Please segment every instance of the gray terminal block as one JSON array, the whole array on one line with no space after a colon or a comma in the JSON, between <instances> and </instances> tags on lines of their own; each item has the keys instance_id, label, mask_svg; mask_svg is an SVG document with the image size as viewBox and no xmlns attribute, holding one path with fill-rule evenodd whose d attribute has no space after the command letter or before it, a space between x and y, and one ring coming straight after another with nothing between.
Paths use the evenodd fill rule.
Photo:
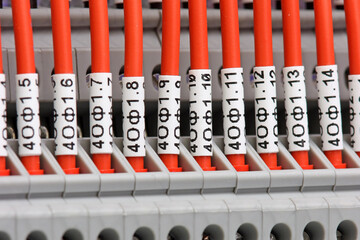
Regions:
<instances>
[{"instance_id":1,"label":"gray terminal block","mask_svg":"<svg viewBox=\"0 0 360 240\"><path fill-rule=\"evenodd\" d=\"M261 239L273 238L280 239L296 239L294 234L296 226L296 209L294 204L290 199L290 197L301 197L300 189L303 179L302 171L285 147L279 141L278 165L282 166L282 170L268 170L270 174L270 185L268 191L272 200L261 200L259 201L262 207L262 215L263 213ZM255 146L255 137L248 137L248 142L253 146Z\"/></svg>"},{"instance_id":2,"label":"gray terminal block","mask_svg":"<svg viewBox=\"0 0 360 240\"><path fill-rule=\"evenodd\" d=\"M239 196L235 199L241 198L258 199L270 199L268 192L270 185L270 174L265 164L253 147L247 142L247 152L245 156L245 162L249 167L249 171L240 172L236 172L237 177L237 181L236 186L233 192ZM214 137L214 142L221 152L223 152L224 146L224 142L223 137Z\"/></svg>"},{"instance_id":3,"label":"gray terminal block","mask_svg":"<svg viewBox=\"0 0 360 240\"><path fill-rule=\"evenodd\" d=\"M9 170L10 168L10 176L2 176L3 180L1 182L1 199L0 203L1 213L0 220L1 224L0 231L0 237L8 240L15 239L18 234L18 230L23 230L22 227L17 224L17 216L19 215L21 220L21 212L18 212L19 207L29 207L30 205L27 199L27 195L29 191L30 185L29 175L14 151L8 146L8 156L6 159L6 165ZM30 229L26 229L26 233L28 233Z\"/></svg>"},{"instance_id":4,"label":"gray terminal block","mask_svg":"<svg viewBox=\"0 0 360 240\"><path fill-rule=\"evenodd\" d=\"M360 171L360 161L359 157L356 153L352 148L350 144L350 135L344 135L344 140L343 160L347 165L347 169L336 169L335 171L337 176L337 180L335 189L335 193L339 196L347 196L345 195L354 196L360 196L360 181L359 177Z\"/></svg>"},{"instance_id":5,"label":"gray terminal block","mask_svg":"<svg viewBox=\"0 0 360 240\"><path fill-rule=\"evenodd\" d=\"M160 228L159 239L181 239L185 240L196 239L194 235L194 229L196 228L194 220L195 213L192 205L188 201L174 200L170 202L161 201L163 202L156 202L156 205L159 211L160 224Z\"/></svg>"},{"instance_id":6,"label":"gray terminal block","mask_svg":"<svg viewBox=\"0 0 360 240\"><path fill-rule=\"evenodd\" d=\"M47 201L51 201L52 193L59 190L59 186L58 182L59 178L53 177L48 178L44 175L40 176L30 176L22 164L16 153L17 151L17 140L9 141L7 162L7 166L10 170L10 176L3 177L3 181L1 181L2 188L0 205L3 210L0 221L3 223L0 232L0 236L4 239L22 239L39 237L40 238L51 238L52 234L52 215L50 210L46 204L34 204L29 201L32 192L44 194ZM42 168L48 164L44 163L44 156L42 156ZM50 183L46 185L46 179L49 179ZM44 187L44 192L39 188L42 186ZM46 166L48 171L52 167ZM54 187L55 191L52 191L51 187Z\"/></svg>"},{"instance_id":7,"label":"gray terminal block","mask_svg":"<svg viewBox=\"0 0 360 240\"><path fill-rule=\"evenodd\" d=\"M142 201L135 203L120 203L124 210L124 239L140 239L151 240L160 239L159 234L160 219L159 218L159 211L155 203L151 202Z\"/></svg>"},{"instance_id":8,"label":"gray terminal block","mask_svg":"<svg viewBox=\"0 0 360 240\"><path fill-rule=\"evenodd\" d=\"M347 169L335 169L336 181L334 188L334 196L324 197L329 206L329 239L337 235L343 238L356 238L358 235L358 231L360 224L357 216L359 215L360 203L357 198L358 194L359 179L359 158L346 141L344 143L343 158L343 162L347 164ZM320 143L320 137L315 135L312 139L318 144Z\"/></svg>"},{"instance_id":9,"label":"gray terminal block","mask_svg":"<svg viewBox=\"0 0 360 240\"><path fill-rule=\"evenodd\" d=\"M89 216L88 211L81 201L77 203L57 204L53 204L49 205L52 215L52 221L53 225L52 230L52 239L89 239Z\"/></svg>"},{"instance_id":10,"label":"gray terminal block","mask_svg":"<svg viewBox=\"0 0 360 240\"><path fill-rule=\"evenodd\" d=\"M181 200L187 201L193 199L204 199L201 195L201 191L203 187L204 183L204 177L202 171L200 167L190 153L182 143L180 143L180 152L178 160L179 165L182 169L182 172L168 172L170 181L168 191L167 189L167 194L170 199L178 201ZM146 139L155 152L157 148L157 138L153 137L150 137Z\"/></svg>"},{"instance_id":11,"label":"gray terminal block","mask_svg":"<svg viewBox=\"0 0 360 240\"><path fill-rule=\"evenodd\" d=\"M130 165L121 152L116 146L117 145L113 144L113 153L111 157L111 165L115 172L114 174L101 174L99 170L95 167L97 169L94 169L96 173L100 179L100 188L97 196L100 197L100 200L107 203L118 202L118 198L121 197L123 201L127 200L130 201L134 201L134 198L132 196L135 186L135 177L132 171L133 171ZM79 142L89 157L91 156L90 151L90 139L84 138Z\"/></svg>"},{"instance_id":12,"label":"gray terminal block","mask_svg":"<svg viewBox=\"0 0 360 240\"><path fill-rule=\"evenodd\" d=\"M48 200L53 198L53 201L59 201L63 202L62 198L65 187L65 182L64 175L61 169L54 158L47 150L43 145L42 148L42 154L40 157L40 168L44 170L44 175L29 175L23 166L21 165L24 169L29 180L29 189L26 198L30 201L43 201L47 202ZM8 142L9 146L14 153L18 152L18 144L17 140L9 140ZM17 155L15 156L19 159Z\"/></svg>"},{"instance_id":13,"label":"gray terminal block","mask_svg":"<svg viewBox=\"0 0 360 240\"><path fill-rule=\"evenodd\" d=\"M277 155L278 157L278 165L282 167L282 170L269 170L270 176L270 185L268 191L273 199L279 198L286 198L298 196L301 196L300 189L302 185L303 181L303 174L301 169L294 159L284 146L280 141L278 145L279 147L279 151ZM256 141L255 137L248 136L248 141L252 146L256 146Z\"/></svg>"},{"instance_id":14,"label":"gray terminal block","mask_svg":"<svg viewBox=\"0 0 360 240\"><path fill-rule=\"evenodd\" d=\"M335 174L335 170L324 154L314 142L310 138L309 162L310 165L313 165L313 169L309 170L302 170L303 176L303 182L300 190L303 196L312 198L316 197L331 196L335 196L333 191L335 184L336 179ZM285 148L288 148L288 144L286 136L280 136L279 141L283 144Z\"/></svg>"},{"instance_id":15,"label":"gray terminal block","mask_svg":"<svg viewBox=\"0 0 360 240\"><path fill-rule=\"evenodd\" d=\"M132 173L135 177L135 187L132 194L138 202L144 200L145 202L161 200L168 200L168 196L166 194L169 187L169 175L167 169L158 156L148 143L146 143L146 155L144 159L144 167L149 171L147 172L139 173L135 172L132 168L130 169ZM114 143L121 151L123 148L122 138L114 138Z\"/></svg>"},{"instance_id":16,"label":"gray terminal block","mask_svg":"<svg viewBox=\"0 0 360 240\"><path fill-rule=\"evenodd\" d=\"M245 239L262 239L263 223L263 211L261 203L255 199L247 198L243 199L240 195L239 198L235 200L224 200L229 210L229 216L228 235L229 239Z\"/></svg>"},{"instance_id":17,"label":"gray terminal block","mask_svg":"<svg viewBox=\"0 0 360 240\"><path fill-rule=\"evenodd\" d=\"M203 200L196 200L190 201L195 213L194 222L195 229L194 230L194 239L204 239L208 238L221 239L230 239L229 232L229 210L226 203L221 200L215 200L209 199L205 201Z\"/></svg>"},{"instance_id":18,"label":"gray terminal block","mask_svg":"<svg viewBox=\"0 0 360 240\"><path fill-rule=\"evenodd\" d=\"M259 239L267 239L272 237L278 239L295 239L296 217L296 209L294 203L288 199L275 199L270 201L264 200L260 201L262 208L263 219L262 222L262 232Z\"/></svg>"},{"instance_id":19,"label":"gray terminal block","mask_svg":"<svg viewBox=\"0 0 360 240\"><path fill-rule=\"evenodd\" d=\"M304 179L302 187L300 188L303 197L291 197L291 200L294 204L296 208L296 222L295 233L296 239L302 239L307 236L317 239L328 239L328 232L324 230L329 228L329 217L328 204L324 198L324 196L334 196L333 190L335 183L335 172L333 167L325 157L320 149L310 140L309 163L315 168L311 170L303 170ZM286 137L280 137L279 139L287 149L287 142Z\"/></svg>"},{"instance_id":20,"label":"gray terminal block","mask_svg":"<svg viewBox=\"0 0 360 240\"><path fill-rule=\"evenodd\" d=\"M16 227L16 212L15 210L12 206L8 205L2 205L1 203L0 210L1 211L0 218L0 238L6 240L15 239L17 234Z\"/></svg>"},{"instance_id":21,"label":"gray terminal block","mask_svg":"<svg viewBox=\"0 0 360 240\"><path fill-rule=\"evenodd\" d=\"M329 228L327 229L329 232L329 239L339 239L338 235L341 239L356 239L360 236L358 232L360 227L359 217L360 211L360 203L358 199L354 197L335 197L333 198L329 197L325 197L326 201L328 202L329 208Z\"/></svg>"},{"instance_id":22,"label":"gray terminal block","mask_svg":"<svg viewBox=\"0 0 360 240\"><path fill-rule=\"evenodd\" d=\"M1 191L0 195L1 199L1 204L7 204L16 202L20 201L21 204L27 197L30 190L30 181L28 173L22 164L18 156L11 147L10 144L7 148L8 152L8 156L6 159L6 165L10 172L10 176L2 176L1 187L0 186ZM10 203L7 199L13 199ZM12 141L8 141L9 144ZM18 142L14 141L16 144Z\"/></svg>"},{"instance_id":23,"label":"gray terminal block","mask_svg":"<svg viewBox=\"0 0 360 240\"><path fill-rule=\"evenodd\" d=\"M202 171L203 176L204 180L204 184L201 191L202 196L206 199L219 199L220 195L220 199L231 198L235 198L234 191L236 184L236 174L229 162L218 147L213 143L213 155L211 159L211 166L216 167L216 171ZM182 137L181 141L190 153L190 138L186 137Z\"/></svg>"},{"instance_id":24,"label":"gray terminal block","mask_svg":"<svg viewBox=\"0 0 360 240\"><path fill-rule=\"evenodd\" d=\"M79 143L78 148L78 154L76 157L76 165L79 169L80 174L68 174L64 175L65 181L65 188L62 196L66 202L75 202L82 201L99 202L99 199L97 197L100 190L100 178L97 169L89 156L86 152ZM55 148L54 141L53 139L48 139L50 140L43 141L43 143L54 157L55 158L54 152ZM80 142L83 140L79 140Z\"/></svg>"},{"instance_id":25,"label":"gray terminal block","mask_svg":"<svg viewBox=\"0 0 360 240\"><path fill-rule=\"evenodd\" d=\"M102 203L100 204L89 204L86 206L88 213L88 223L89 223L88 227L89 239L98 240L96 239L115 240L119 240L124 239L124 211L122 207L118 204L114 203Z\"/></svg>"},{"instance_id":26,"label":"gray terminal block","mask_svg":"<svg viewBox=\"0 0 360 240\"><path fill-rule=\"evenodd\" d=\"M295 230L293 233L296 239L302 240L307 238L304 237L310 237L310 239L331 239L330 234L327 230L329 229L329 219L330 215L328 202L323 198L314 196L313 198L309 197L303 198L292 198L291 200L294 204L296 208L295 216L296 220Z\"/></svg>"},{"instance_id":27,"label":"gray terminal block","mask_svg":"<svg viewBox=\"0 0 360 240\"><path fill-rule=\"evenodd\" d=\"M335 192L340 196L348 195L359 195L359 187L360 181L359 177L360 171L360 162L359 158L348 143L350 141L349 136L345 135L344 138L345 139L344 144L344 148L342 154L343 162L347 164L347 168L343 169L335 169L336 182L334 188ZM319 136L314 135L311 139L319 146L321 141Z\"/></svg>"},{"instance_id":28,"label":"gray terminal block","mask_svg":"<svg viewBox=\"0 0 360 240\"><path fill-rule=\"evenodd\" d=\"M45 205L28 205L24 204L21 206L16 206L16 239L27 239L31 238L50 239L52 238L53 224L52 213L50 209Z\"/></svg>"},{"instance_id":29,"label":"gray terminal block","mask_svg":"<svg viewBox=\"0 0 360 240\"><path fill-rule=\"evenodd\" d=\"M252 239L259 239L262 232L262 219L263 215L262 210L262 206L259 200L264 200L271 201L270 195L268 193L268 189L270 185L270 174L262 160L249 143L247 143L247 152L245 156L245 163L249 165L249 171L245 172L236 172L237 178L237 184L234 190L236 197L235 199L224 199L229 211L229 239L237 238ZM215 137L214 142L223 153L224 142L222 137Z\"/></svg>"}]
</instances>

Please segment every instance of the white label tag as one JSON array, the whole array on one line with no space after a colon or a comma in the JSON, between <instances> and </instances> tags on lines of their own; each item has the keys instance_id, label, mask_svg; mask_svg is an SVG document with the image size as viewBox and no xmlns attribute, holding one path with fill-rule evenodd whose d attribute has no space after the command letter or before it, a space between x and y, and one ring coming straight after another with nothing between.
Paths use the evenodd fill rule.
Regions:
<instances>
[{"instance_id":1,"label":"white label tag","mask_svg":"<svg viewBox=\"0 0 360 240\"><path fill-rule=\"evenodd\" d=\"M180 136L180 94L181 76L168 76L160 75L159 77L158 90L159 88L158 109L158 144L157 148L158 154L179 154Z\"/></svg>"},{"instance_id":2,"label":"white label tag","mask_svg":"<svg viewBox=\"0 0 360 240\"><path fill-rule=\"evenodd\" d=\"M343 150L343 139L341 111L339 91L339 87L337 65L331 65L329 66L316 66L317 77L318 99L319 112L320 124L320 131L322 143L322 151Z\"/></svg>"},{"instance_id":3,"label":"white label tag","mask_svg":"<svg viewBox=\"0 0 360 240\"><path fill-rule=\"evenodd\" d=\"M6 130L7 124L7 119L6 100L6 83L5 74L0 74L0 95L1 99L0 106L0 131L1 136L0 137L0 156L7 156L7 128Z\"/></svg>"},{"instance_id":4,"label":"white label tag","mask_svg":"<svg viewBox=\"0 0 360 240\"><path fill-rule=\"evenodd\" d=\"M223 97L222 102L223 112L224 144L224 151L226 155L241 154L246 154L245 122L244 96L243 79L243 68L228 68L221 70L222 94Z\"/></svg>"},{"instance_id":5,"label":"white label tag","mask_svg":"<svg viewBox=\"0 0 360 240\"><path fill-rule=\"evenodd\" d=\"M256 133L257 145L256 145L258 153L278 153L278 136L277 113L276 84L275 66L270 66L268 67L254 67L254 75L255 97L255 113Z\"/></svg>"},{"instance_id":6,"label":"white label tag","mask_svg":"<svg viewBox=\"0 0 360 240\"><path fill-rule=\"evenodd\" d=\"M15 76L16 80L16 98L17 120L19 150L19 157L30 156L37 156L41 155L41 141L39 131L40 127L39 108L39 103L38 74L34 73L35 74L18 74Z\"/></svg>"},{"instance_id":7,"label":"white label tag","mask_svg":"<svg viewBox=\"0 0 360 240\"><path fill-rule=\"evenodd\" d=\"M112 106L112 73L89 73L90 95L90 142L91 140L90 150L91 154L111 154L113 150L112 146L113 138Z\"/></svg>"},{"instance_id":8,"label":"white label tag","mask_svg":"<svg viewBox=\"0 0 360 240\"><path fill-rule=\"evenodd\" d=\"M349 75L349 79L350 101L350 127L351 141L351 145L356 152L360 152L360 75Z\"/></svg>"},{"instance_id":9,"label":"white label tag","mask_svg":"<svg viewBox=\"0 0 360 240\"><path fill-rule=\"evenodd\" d=\"M54 90L54 127L55 149L55 155L77 155L77 127L76 94L76 79L74 74L54 74L52 77L52 82Z\"/></svg>"},{"instance_id":10,"label":"white label tag","mask_svg":"<svg viewBox=\"0 0 360 240\"><path fill-rule=\"evenodd\" d=\"M283 69L284 79L285 101L286 122L287 134L289 146L289 151L309 151L310 147L309 146L308 119L307 111L306 92L305 84L304 67L302 66L297 66L293 67L286 67Z\"/></svg>"},{"instance_id":11,"label":"white label tag","mask_svg":"<svg viewBox=\"0 0 360 240\"><path fill-rule=\"evenodd\" d=\"M144 77L123 77L122 81L123 83L123 101L122 105L123 109L123 131L124 133L123 152L126 157L145 157L145 117L144 94Z\"/></svg>"},{"instance_id":12,"label":"white label tag","mask_svg":"<svg viewBox=\"0 0 360 240\"><path fill-rule=\"evenodd\" d=\"M212 156L212 85L211 70L207 69L202 70L190 70L188 78L189 78L189 85L190 95L189 99L190 107L190 150L193 156Z\"/></svg>"}]
</instances>

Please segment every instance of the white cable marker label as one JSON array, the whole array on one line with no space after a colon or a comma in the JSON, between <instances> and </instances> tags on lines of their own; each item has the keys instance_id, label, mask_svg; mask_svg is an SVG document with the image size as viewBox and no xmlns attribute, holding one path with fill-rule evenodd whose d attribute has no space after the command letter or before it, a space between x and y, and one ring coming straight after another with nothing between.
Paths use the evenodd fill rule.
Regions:
<instances>
[{"instance_id":1,"label":"white cable marker label","mask_svg":"<svg viewBox=\"0 0 360 240\"><path fill-rule=\"evenodd\" d=\"M337 65L331 65L329 66L317 66L316 69L317 77L318 99L319 112L320 124L320 131L322 143L322 151L343 150L343 139L341 111L339 90L338 73Z\"/></svg>"},{"instance_id":2,"label":"white cable marker label","mask_svg":"<svg viewBox=\"0 0 360 240\"><path fill-rule=\"evenodd\" d=\"M286 122L287 134L289 146L289 151L309 151L310 147L309 146L308 119L307 111L306 92L304 70L304 66L297 66L293 67L287 67L283 68L284 79L285 101L285 108Z\"/></svg>"},{"instance_id":3,"label":"white cable marker label","mask_svg":"<svg viewBox=\"0 0 360 240\"><path fill-rule=\"evenodd\" d=\"M228 68L221 70L222 94L223 119L224 137L224 151L226 155L241 154L246 154L245 122L244 96L243 79L243 68Z\"/></svg>"},{"instance_id":4,"label":"white cable marker label","mask_svg":"<svg viewBox=\"0 0 360 240\"><path fill-rule=\"evenodd\" d=\"M212 84L211 69L197 70L190 70L188 78L189 78L189 86L190 94L189 98L190 108L190 149L193 156L212 156Z\"/></svg>"},{"instance_id":5,"label":"white cable marker label","mask_svg":"<svg viewBox=\"0 0 360 240\"><path fill-rule=\"evenodd\" d=\"M115 5L116 4L123 3L123 0L114 0Z\"/></svg>"},{"instance_id":6,"label":"white cable marker label","mask_svg":"<svg viewBox=\"0 0 360 240\"><path fill-rule=\"evenodd\" d=\"M158 90L159 88L158 109L158 144L157 148L158 154L179 154L180 134L180 94L181 76L168 76L160 75L159 77Z\"/></svg>"},{"instance_id":7,"label":"white cable marker label","mask_svg":"<svg viewBox=\"0 0 360 240\"><path fill-rule=\"evenodd\" d=\"M253 3L253 0L242 0L242 3Z\"/></svg>"},{"instance_id":8,"label":"white cable marker label","mask_svg":"<svg viewBox=\"0 0 360 240\"><path fill-rule=\"evenodd\" d=\"M55 155L77 155L77 122L76 99L76 79L74 74L54 74L52 77L52 81L54 92L54 127L55 149Z\"/></svg>"},{"instance_id":9,"label":"white cable marker label","mask_svg":"<svg viewBox=\"0 0 360 240\"><path fill-rule=\"evenodd\" d=\"M112 103L112 73L92 73L88 75L89 79L90 91L90 142L91 140L90 150L91 154L111 154L113 150L112 146L113 140Z\"/></svg>"},{"instance_id":10,"label":"white cable marker label","mask_svg":"<svg viewBox=\"0 0 360 240\"><path fill-rule=\"evenodd\" d=\"M144 89L144 77L123 77L122 81L123 83L123 101L122 105L123 111L123 130L124 134L123 147L124 145L123 152L126 157L145 157L145 120Z\"/></svg>"},{"instance_id":11,"label":"white cable marker label","mask_svg":"<svg viewBox=\"0 0 360 240\"><path fill-rule=\"evenodd\" d=\"M7 156L7 128L6 130L7 124L7 120L6 101L6 83L5 74L0 74L0 96L1 100L0 105L0 135L1 133L0 140L0 156Z\"/></svg>"},{"instance_id":12,"label":"white cable marker label","mask_svg":"<svg viewBox=\"0 0 360 240\"><path fill-rule=\"evenodd\" d=\"M19 152L19 157L30 156L37 156L41 155L41 141L39 131L40 127L39 108L39 103L38 74L35 73L31 74L18 74L15 76L16 80L16 99L17 121L18 134Z\"/></svg>"},{"instance_id":13,"label":"white cable marker label","mask_svg":"<svg viewBox=\"0 0 360 240\"><path fill-rule=\"evenodd\" d=\"M360 75L349 75L348 79L349 84L350 96L350 127L351 141L351 145L356 152L360 152Z\"/></svg>"},{"instance_id":14,"label":"white cable marker label","mask_svg":"<svg viewBox=\"0 0 360 240\"><path fill-rule=\"evenodd\" d=\"M257 153L278 153L278 136L277 113L276 84L275 66L270 66L268 67L254 67L254 75L255 97L255 121L256 127Z\"/></svg>"}]
</instances>

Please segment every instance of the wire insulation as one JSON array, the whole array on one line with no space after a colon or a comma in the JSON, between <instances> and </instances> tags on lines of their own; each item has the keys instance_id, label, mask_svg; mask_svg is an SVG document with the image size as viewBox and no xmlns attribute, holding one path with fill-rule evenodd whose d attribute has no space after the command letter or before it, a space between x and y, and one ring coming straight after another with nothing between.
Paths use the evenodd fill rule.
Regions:
<instances>
[{"instance_id":1,"label":"wire insulation","mask_svg":"<svg viewBox=\"0 0 360 240\"><path fill-rule=\"evenodd\" d=\"M196 70L209 69L208 43L207 20L207 11L206 0L188 0L189 21L190 41L190 65L192 70ZM215 169L211 166L211 156L194 156L194 157L203 170L207 171Z\"/></svg>"},{"instance_id":2,"label":"wire insulation","mask_svg":"<svg viewBox=\"0 0 360 240\"><path fill-rule=\"evenodd\" d=\"M328 66L335 65L334 39L333 31L332 10L332 4L330 0L314 0L313 3L314 4L315 20L316 45L317 49L317 66ZM324 153L331 162L335 165L342 165L342 151L338 150L332 151L324 151Z\"/></svg>"},{"instance_id":3,"label":"wire insulation","mask_svg":"<svg viewBox=\"0 0 360 240\"><path fill-rule=\"evenodd\" d=\"M209 69L208 52L208 46L207 23L207 12L206 1L202 0L188 0L189 15L190 45L191 69Z\"/></svg>"},{"instance_id":4,"label":"wire insulation","mask_svg":"<svg viewBox=\"0 0 360 240\"><path fill-rule=\"evenodd\" d=\"M162 7L163 8L162 15L162 42L161 71L161 75L170 75L179 76L179 68L180 46L180 1L168 0L162 0ZM168 167L169 171L181 171L181 168L178 167L178 155L174 154L160 154L160 157L166 166Z\"/></svg>"},{"instance_id":5,"label":"wire insulation","mask_svg":"<svg viewBox=\"0 0 360 240\"><path fill-rule=\"evenodd\" d=\"M91 40L91 73L110 73L110 60L109 37L108 7L107 0L90 0L89 3L90 20ZM105 153L93 153L92 156L93 161L101 173L112 173L115 171L111 167L111 154ZM107 100L105 104L111 104Z\"/></svg>"},{"instance_id":6,"label":"wire insulation","mask_svg":"<svg viewBox=\"0 0 360 240\"><path fill-rule=\"evenodd\" d=\"M71 27L70 23L69 2L67 1L55 0L51 0L51 13L53 41L54 55L54 74L62 74L73 73L72 49L71 42ZM64 171L67 173L77 174L79 170L76 166L76 156L72 155L58 155L57 160Z\"/></svg>"},{"instance_id":7,"label":"wire insulation","mask_svg":"<svg viewBox=\"0 0 360 240\"><path fill-rule=\"evenodd\" d=\"M124 0L123 4L124 10L125 34L125 54L124 77L143 77L143 32L142 9L142 4L141 0ZM144 167L144 157L127 157L127 159L135 171L147 171Z\"/></svg>"},{"instance_id":8,"label":"wire insulation","mask_svg":"<svg viewBox=\"0 0 360 240\"><path fill-rule=\"evenodd\" d=\"M238 1L228 1L220 0L221 23L222 45L223 65L223 69L236 68L241 68L240 45L239 25L238 8ZM245 154L227 154L227 157L231 164L239 171L248 170L248 166L245 163ZM225 101L226 105L226 96L222 96ZM244 129L244 126L238 126L242 129ZM231 127L239 127L235 125ZM237 76L240 78L243 76ZM228 137L227 135L223 137ZM243 104L243 102L239 104ZM241 85L242 88L242 82ZM224 106L223 109L224 112Z\"/></svg>"},{"instance_id":9,"label":"wire insulation","mask_svg":"<svg viewBox=\"0 0 360 240\"><path fill-rule=\"evenodd\" d=\"M34 59L33 38L30 10L30 1L16 0L12 0L12 6L13 24L15 43L16 54L17 74L36 73L35 63ZM40 168L40 156L22 156L21 160L23 164L30 174L41 174L44 172Z\"/></svg>"},{"instance_id":10,"label":"wire insulation","mask_svg":"<svg viewBox=\"0 0 360 240\"><path fill-rule=\"evenodd\" d=\"M294 67L303 65L302 59L301 40L300 12L299 3L298 1L293 1L281 0L282 11L282 15L284 47L284 51L285 59L284 57L285 67ZM293 151L291 153L300 166L304 168L312 168L309 164L308 151ZM295 109L290 109L292 113ZM303 101L307 101L304 98ZM309 133L304 133L307 135Z\"/></svg>"},{"instance_id":11,"label":"wire insulation","mask_svg":"<svg viewBox=\"0 0 360 240\"><path fill-rule=\"evenodd\" d=\"M273 66L273 60L272 37L272 26L271 5L271 1L253 0L254 23L254 27L255 55L255 66L260 67ZM266 164L272 169L277 169L277 153L262 153L260 155Z\"/></svg>"}]
</instances>

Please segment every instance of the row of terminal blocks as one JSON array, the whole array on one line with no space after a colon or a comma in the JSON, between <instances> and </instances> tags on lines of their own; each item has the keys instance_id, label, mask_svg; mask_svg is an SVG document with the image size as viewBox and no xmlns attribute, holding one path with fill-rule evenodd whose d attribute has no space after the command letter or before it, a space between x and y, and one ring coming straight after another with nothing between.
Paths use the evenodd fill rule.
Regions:
<instances>
[{"instance_id":1,"label":"row of terminal blocks","mask_svg":"<svg viewBox=\"0 0 360 240\"><path fill-rule=\"evenodd\" d=\"M287 150L286 137L280 137L279 165L285 170L270 171L255 151L255 138L251 136L254 123L252 116L254 95L250 74L254 64L253 16L251 10L239 10L242 65L244 69L244 79L248 140L246 162L250 168L250 172L236 172L223 154L221 137L214 137L214 154L212 164L218 171L203 172L189 152L189 138L182 138L180 161L181 173L170 173L156 154L156 138L148 137L145 167L150 171L146 173L135 173L121 152L121 138L115 138L112 162L116 174L100 174L90 158L88 138L81 138L77 165L80 169L80 175L65 175L57 163L54 154L54 142L50 139L43 139L41 165L45 172L43 176L29 176L17 155L17 139L10 140L7 163L12 175L0 178L0 239L73 239L118 239L123 240L205 239L209 240L246 239L359 239L360 219L360 159L346 142L343 157L348 169L334 169L319 148L321 140L317 134L312 135L310 163L314 165L314 170L302 170ZM144 9L144 72L146 84L146 115L148 136L156 136L156 103L158 96L156 79L151 75L158 73L161 60L161 10ZM72 8L71 15L74 70L78 81L78 98L79 126L87 137L89 91L86 84L86 74L91 64L89 14L88 9ZM51 118L53 93L50 79L53 67L53 58L50 9L32 9L32 13L36 65L40 78L40 97L42 125L47 123L46 117ZM123 11L119 9L109 9L111 70L113 74L114 120L115 136L121 137L120 113L121 83L116 81L124 63L124 30ZM318 133L317 101L317 89L312 75L316 62L316 47L313 12L305 10L301 12L303 54L305 69L311 133ZM221 99L222 93L218 73L222 66L220 12L215 9L208 9L208 20L210 67L213 71L214 129L215 135L222 136L217 119L221 119ZM11 9L0 9L4 66L7 79L8 123L16 129L15 94L15 85L16 64ZM348 67L348 54L344 11L333 11L336 60L339 65L341 98L343 107L344 130L348 132L348 93L346 75ZM182 136L187 136L188 114L187 103L189 95L186 77L190 64L189 46L188 15L185 9L180 14L182 19L180 73L182 77ZM277 93L279 104L279 122L283 122L283 87L281 75L283 64L281 11L273 11L274 62L277 69ZM284 134L283 124L279 124L279 132Z\"/></svg>"},{"instance_id":2,"label":"row of terminal blocks","mask_svg":"<svg viewBox=\"0 0 360 240\"><path fill-rule=\"evenodd\" d=\"M21 163L17 155L17 140L10 140L7 163L12 175L0 177L0 239L28 239L35 240L56 239L79 240L91 239L173 240L208 239L214 240L267 239L288 240L297 239L316 240L359 239L360 219L360 159L346 142L343 152L343 159L348 169L335 169L318 147L321 139L315 135L311 137L310 164L314 165L314 170L302 170L287 150L286 136L280 137L278 158L283 170L269 170L254 149L255 137L247 137L247 147L246 162L251 170L247 172L237 172L229 162L223 153L223 138L214 137L214 151L211 164L216 167L216 171L203 171L196 162L189 152L189 138L181 138L179 164L184 172L169 172L156 153L156 138L147 138L145 165L149 172L135 173L122 153L122 138L114 139L112 159L112 166L115 170L115 174L100 174L89 155L89 138L80 139L76 166L80 168L80 175L65 175L54 157L54 140L45 138L42 143L41 168L45 170L45 175L29 175Z\"/></svg>"},{"instance_id":3,"label":"row of terminal blocks","mask_svg":"<svg viewBox=\"0 0 360 240\"><path fill-rule=\"evenodd\" d=\"M53 56L51 26L51 14L50 9L31 9L34 37L35 59L36 67L40 77L40 112L42 124L48 128L52 137L52 119L48 119L52 114L52 102L53 98L52 85L50 80L54 65ZM146 107L146 117L148 136L156 136L156 123L153 119L157 113L157 104L153 104L158 98L157 80L153 77L154 73L160 73L161 53L161 10L153 9L143 9L144 33L144 56L143 67L145 79L145 95ZM86 74L90 71L91 61L89 13L88 9L72 8L70 11L72 31L73 61L73 66L77 79L78 86L79 116L79 124L85 136L89 136L88 125L88 111L89 89L86 82ZM314 78L314 71L316 64L316 46L314 18L313 10L301 10L303 62L306 70L306 87L310 122L315 123L310 125L310 133L319 133L316 82ZM251 73L255 63L253 25L253 14L252 10L239 9L239 16L242 66L244 70L244 80L246 111L246 122L248 134L255 134L254 119L254 90ZM124 17L122 9L109 9L110 39L110 69L113 75L114 118L119 124L114 123L115 136L122 136L121 125L121 104L115 104L120 102L122 98L119 76L122 71L124 63ZM218 74L222 66L222 57L220 11L216 9L208 9L208 26L209 62L213 77L212 89L214 120L214 126L221 126L216 119L222 119L221 103L222 93L220 80ZM16 62L11 9L0 9L0 15L2 27L2 39L4 68L7 79L7 99L9 103L8 124L16 130L15 93L15 86ZM349 113L348 109L349 95L347 82L348 62L347 38L344 11L334 10L333 14L334 26L334 38L336 54L336 61L339 67L340 92L343 112L343 130L349 134ZM276 67L278 108L279 119L285 120L283 99L284 93L281 70L284 66L282 26L282 18L281 11L275 10L271 13L273 17L273 35L274 63ZM181 91L182 109L182 118L184 123L188 117L188 110L189 88L186 80L190 64L190 56L188 18L188 11L184 8L181 12L181 27L180 72L182 79ZM181 129L181 136L189 135L188 124L182 124ZM279 124L279 134L286 134L284 124ZM222 129L214 129L215 134L222 135Z\"/></svg>"}]
</instances>

